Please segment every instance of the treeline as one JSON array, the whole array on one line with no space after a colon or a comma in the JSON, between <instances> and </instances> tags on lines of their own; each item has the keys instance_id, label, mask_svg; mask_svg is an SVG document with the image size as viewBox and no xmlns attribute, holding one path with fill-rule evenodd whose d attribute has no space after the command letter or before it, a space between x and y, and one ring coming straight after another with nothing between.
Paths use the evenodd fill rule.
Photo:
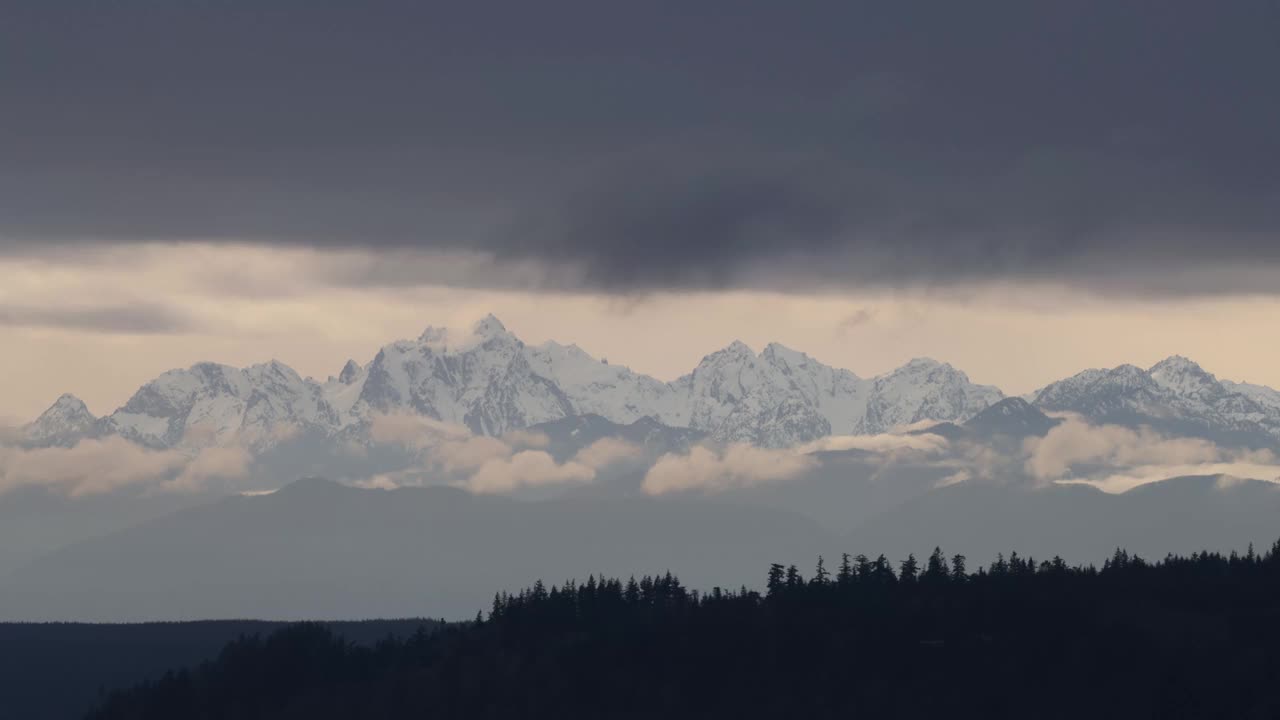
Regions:
<instances>
[{"instance_id":1,"label":"treeline","mask_svg":"<svg viewBox=\"0 0 1280 720\"><path fill-rule=\"evenodd\" d=\"M812 571L772 564L763 594L745 587L698 592L669 574L637 579L596 578L496 595L490 612L475 621L360 648L319 626L304 624L230 644L215 661L112 696L90 717L100 720L159 718L455 718L848 717L1119 718L1280 717L1280 555L1279 543L1264 553L1201 553L1149 562L1119 550L1099 568L1010 556L971 572L963 558L936 551L923 561L845 556L831 568L820 558Z\"/></svg>"}]
</instances>

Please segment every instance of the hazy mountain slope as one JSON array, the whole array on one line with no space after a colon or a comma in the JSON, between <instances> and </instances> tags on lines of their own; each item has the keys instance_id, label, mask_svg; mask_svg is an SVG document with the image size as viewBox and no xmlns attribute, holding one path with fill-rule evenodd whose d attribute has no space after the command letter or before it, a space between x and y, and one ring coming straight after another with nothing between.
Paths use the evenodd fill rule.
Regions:
<instances>
[{"instance_id":1,"label":"hazy mountain slope","mask_svg":"<svg viewBox=\"0 0 1280 720\"><path fill-rule=\"evenodd\" d=\"M1254 544L1266 548L1280 536L1280 485L1256 480L1238 481L1209 476L1175 478L1142 486L1115 496L1085 485L1061 485L1041 488L996 486L965 482L931 491L867 521L850 534L847 542L858 551L924 555L939 544L950 553L958 552L985 562L1000 552L1016 551L1042 560L1056 554L1074 562L1093 562L1120 547L1148 556L1192 552L1202 549L1228 550Z\"/></svg>"},{"instance_id":2,"label":"hazy mountain slope","mask_svg":"<svg viewBox=\"0 0 1280 720\"><path fill-rule=\"evenodd\" d=\"M120 620L247 617L270 618L394 617L423 615L467 618L490 603L494 590L603 572L624 574L673 571L700 587L734 586L757 577L770 558L803 559L834 550L833 539L802 517L785 512L689 500L562 500L530 502L470 494L450 488L410 488L391 491L361 490L316 480L295 483L270 496L234 498L181 512L58 551L0 580L0 611L6 619Z\"/></svg>"},{"instance_id":3,"label":"hazy mountain slope","mask_svg":"<svg viewBox=\"0 0 1280 720\"><path fill-rule=\"evenodd\" d=\"M1019 439L1030 437L1042 437L1060 422L1048 416L1021 398L1010 397L1000 401L986 408L965 422L963 427L977 437L989 440L1000 437Z\"/></svg>"},{"instance_id":4,"label":"hazy mountain slope","mask_svg":"<svg viewBox=\"0 0 1280 720\"><path fill-rule=\"evenodd\" d=\"M0 497L0 577L51 551L72 543L86 540L163 516L171 512L210 501L210 497L179 493L160 493L142 494L125 490L113 493L72 498L53 490L33 486L15 489Z\"/></svg>"},{"instance_id":5,"label":"hazy mountain slope","mask_svg":"<svg viewBox=\"0 0 1280 720\"><path fill-rule=\"evenodd\" d=\"M827 533L799 513L720 500L682 498L678 500L570 498L531 502L470 494L450 488L360 490L317 480L301 481L269 496L233 498L175 513L57 551L0 579L0 610L5 620L120 620L238 617L290 618L431 616L466 617L487 604L494 589L603 572L623 574L675 571L699 587L757 582L761 566L773 561L808 563L820 552L832 560L841 552L924 556L936 545L983 563L1009 550L1043 559L1057 554L1071 561L1095 561L1120 546L1143 555L1271 544L1279 534L1280 488L1272 483L1188 476L1155 483L1115 496L1080 485L1039 488L963 483L932 489L922 485L883 505L844 537ZM766 500L739 495L736 501L767 506Z\"/></svg>"}]
</instances>

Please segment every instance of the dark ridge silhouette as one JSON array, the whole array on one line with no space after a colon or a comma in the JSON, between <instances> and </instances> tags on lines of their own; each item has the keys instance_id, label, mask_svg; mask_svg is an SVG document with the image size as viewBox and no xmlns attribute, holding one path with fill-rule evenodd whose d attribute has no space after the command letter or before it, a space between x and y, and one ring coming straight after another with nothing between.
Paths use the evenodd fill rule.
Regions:
<instances>
[{"instance_id":1,"label":"dark ridge silhouette","mask_svg":"<svg viewBox=\"0 0 1280 720\"><path fill-rule=\"evenodd\" d=\"M1150 562L1119 549L1098 568L1011 554L975 571L937 548L927 559L845 556L830 565L820 558L812 572L771 564L763 594L746 588L691 591L670 573L627 580L592 577L495 595L488 617L370 646L355 646L321 625L301 624L229 644L215 660L109 696L90 719L219 718L799 718L1056 718L1277 717L1280 704L1280 541L1264 554L1202 552Z\"/></svg>"},{"instance_id":2,"label":"dark ridge silhouette","mask_svg":"<svg viewBox=\"0 0 1280 720\"><path fill-rule=\"evenodd\" d=\"M265 635L290 625L285 621L214 620L190 622L123 624L58 623L0 623L0 718L28 720L68 720L81 717L103 699L102 694L108 689L160 678L171 667L193 665L217 656L222 647L242 636ZM421 628L436 629L439 620L419 619L324 622L322 626L335 637L350 643L370 645L389 636L407 637Z\"/></svg>"}]
</instances>

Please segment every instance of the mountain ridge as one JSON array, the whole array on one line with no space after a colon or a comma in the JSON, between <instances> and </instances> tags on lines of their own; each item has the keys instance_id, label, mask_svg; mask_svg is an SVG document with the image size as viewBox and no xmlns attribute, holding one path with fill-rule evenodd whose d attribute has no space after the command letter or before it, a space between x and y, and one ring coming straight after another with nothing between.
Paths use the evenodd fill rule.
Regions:
<instances>
[{"instance_id":1,"label":"mountain ridge","mask_svg":"<svg viewBox=\"0 0 1280 720\"><path fill-rule=\"evenodd\" d=\"M151 448L226 444L240 437L256 449L268 448L290 433L314 431L325 435L360 434L376 414L408 413L466 427L478 435L494 435L578 415L596 415L623 426L647 418L673 428L694 430L716 441L784 447L832 434L873 434L922 419L963 420L1004 396L996 387L971 384L966 374L944 363L918 359L888 374L866 379L773 342L758 354L740 340L705 356L691 372L669 383L593 357L576 346L550 342L535 346L525 344L491 314L462 334L430 326L415 340L399 340L383 346L369 363L347 362L338 375L322 382L306 378L277 360L242 368L206 362L166 372L141 387L124 405L105 417L95 418L81 404L74 423L52 408L27 427L27 437L37 445L53 438L65 444L79 437L117 435Z\"/></svg>"},{"instance_id":2,"label":"mountain ridge","mask_svg":"<svg viewBox=\"0 0 1280 720\"><path fill-rule=\"evenodd\" d=\"M261 452L298 433L366 441L371 420L379 414L411 414L465 427L472 433L493 436L567 418L594 415L623 427L644 419L675 429L692 431L713 442L789 447L830 435L874 435L923 422L963 424L1007 397L997 387L976 384L951 364L918 357L889 372L866 379L775 342L758 353L740 340L704 356L691 371L669 383L593 356L576 345L554 342L528 346L490 313L463 333L428 326L419 337L385 344L367 364L348 360L337 375L322 381L306 378L277 360L241 368L206 362L165 372L139 388L124 405L104 417L94 417L76 397L66 394L24 430L28 445L70 447L81 439L117 435L149 448L199 447L239 442ZM1088 369L1021 397L1041 413L1076 413L1093 422L1148 425L1175 434L1201 435L1237 444L1274 446L1280 439L1280 391L1260 385L1220 380L1186 357L1174 355L1146 369L1128 363L1110 369ZM1051 427L1035 417L1035 435Z\"/></svg>"}]
</instances>

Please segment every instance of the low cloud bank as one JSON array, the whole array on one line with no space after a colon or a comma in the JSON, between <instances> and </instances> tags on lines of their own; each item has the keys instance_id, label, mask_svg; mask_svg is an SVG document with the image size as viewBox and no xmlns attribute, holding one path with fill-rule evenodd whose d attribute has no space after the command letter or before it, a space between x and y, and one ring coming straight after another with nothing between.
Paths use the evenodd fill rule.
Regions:
<instances>
[{"instance_id":1,"label":"low cloud bank","mask_svg":"<svg viewBox=\"0 0 1280 720\"><path fill-rule=\"evenodd\" d=\"M647 472L642 485L643 491L652 495L691 490L713 492L746 487L795 478L818 466L818 461L808 455L791 450L767 449L744 444L733 444L719 452L704 446L695 446L686 454L665 454Z\"/></svg>"},{"instance_id":2,"label":"low cloud bank","mask_svg":"<svg viewBox=\"0 0 1280 720\"><path fill-rule=\"evenodd\" d=\"M761 448L744 444L735 444L719 449L699 445L682 454L669 453L661 457L647 472L642 485L643 492L653 495L685 491L718 492L798 479L821 465L818 453L860 450L876 455L887 465L909 457L930 456L946 452L950 445L944 437L928 434L915 435L881 434L862 436L830 436L791 448L779 449Z\"/></svg>"},{"instance_id":3,"label":"low cloud bank","mask_svg":"<svg viewBox=\"0 0 1280 720\"><path fill-rule=\"evenodd\" d=\"M480 493L510 492L520 488L592 483L599 471L616 463L638 459L643 453L637 445L615 438L603 438L584 448L564 463L559 463L544 449L550 442L545 434L524 430L515 430L498 437L476 435L464 426L411 415L384 415L373 417L369 435L375 443L398 446L418 454L418 465L403 471L382 474L355 482L362 487L391 488L409 485L450 484Z\"/></svg>"},{"instance_id":4,"label":"low cloud bank","mask_svg":"<svg viewBox=\"0 0 1280 720\"><path fill-rule=\"evenodd\" d=\"M354 486L382 488L446 484L480 493L510 493L522 489L591 484L611 467L644 473L640 489L651 496L685 492L716 493L800 480L829 461L823 454L857 450L856 462L872 466L873 478L904 463L939 469L937 487L963 483L1087 483L1109 492L1122 492L1140 485L1185 475L1210 475L1280 481L1280 460L1273 451L1225 448L1205 439L1170 437L1149 429L1093 424L1071 415L1042 438L1028 438L1018 450L1006 451L971 441L954 441L929 433L828 437L783 450L741 444L695 446L684 452L665 454L655 460L639 445L614 437L601 438L560 462L547 451L549 440L545 434L521 430L494 437L476 435L463 425L408 415L383 415L372 418L368 445L350 439L339 451L353 458L375 458L378 447L406 452L390 472L346 477ZM213 445L215 433L197 428L180 449L152 450L116 436L82 440L73 447L25 448L0 433L0 495L19 487L42 486L75 498L135 487L147 492L203 492L215 489L241 490L255 468L256 449L290 439L298 430L289 428L270 438L239 436Z\"/></svg>"},{"instance_id":5,"label":"low cloud bank","mask_svg":"<svg viewBox=\"0 0 1280 720\"><path fill-rule=\"evenodd\" d=\"M483 465L466 481L465 486L474 492L488 493L509 492L521 487L534 487L564 484L584 484L594 481L596 474L595 469L574 461L558 464L547 452L527 450L516 453L508 458L490 460Z\"/></svg>"},{"instance_id":6,"label":"low cloud bank","mask_svg":"<svg viewBox=\"0 0 1280 720\"><path fill-rule=\"evenodd\" d=\"M210 481L239 479L246 476L252 459L247 450L240 446L207 448L196 451L162 450L146 449L116 435L100 439L86 439L69 448L60 447L31 449L12 446L0 446L0 493L27 486L43 486L73 497L105 493L132 486L145 486L164 491L195 491L206 488Z\"/></svg>"},{"instance_id":7,"label":"low cloud bank","mask_svg":"<svg viewBox=\"0 0 1280 720\"><path fill-rule=\"evenodd\" d=\"M828 451L861 450L874 453L888 453L901 450L930 453L945 452L949 446L948 439L938 435L925 433L912 435L902 434L856 435L844 436L827 436L801 446L796 449L803 454Z\"/></svg>"},{"instance_id":8,"label":"low cloud bank","mask_svg":"<svg viewBox=\"0 0 1280 720\"><path fill-rule=\"evenodd\" d=\"M1272 451L1225 448L1205 439L1168 437L1145 427L1136 430L1115 425L1092 425L1075 416L1069 416L1044 437L1029 439L1024 444L1026 472L1037 481L1045 483L1080 483L1093 485L1108 492L1122 492L1144 484L1188 475L1223 475L1276 481L1280 481L1280 461Z\"/></svg>"}]
</instances>

